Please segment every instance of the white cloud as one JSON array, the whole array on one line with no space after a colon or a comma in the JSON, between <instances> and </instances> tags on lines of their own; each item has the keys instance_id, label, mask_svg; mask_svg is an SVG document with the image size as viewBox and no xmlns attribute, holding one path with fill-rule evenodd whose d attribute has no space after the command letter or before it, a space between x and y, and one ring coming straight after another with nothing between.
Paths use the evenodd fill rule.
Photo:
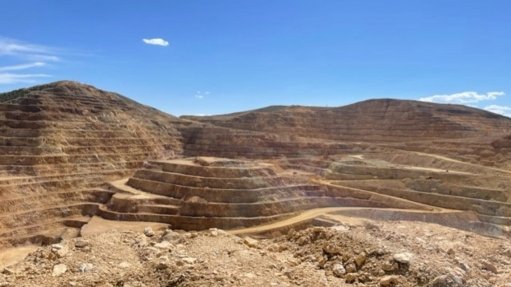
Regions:
<instances>
[{"instance_id":1,"label":"white cloud","mask_svg":"<svg viewBox=\"0 0 511 287\"><path fill-rule=\"evenodd\" d=\"M0 73L0 84L5 84L26 83L36 83L38 78L42 78L51 77L51 75L45 74L22 74L4 73Z\"/></svg>"},{"instance_id":2,"label":"white cloud","mask_svg":"<svg viewBox=\"0 0 511 287\"><path fill-rule=\"evenodd\" d=\"M38 45L27 43L12 39L0 37L0 56L8 56L20 58L31 61L59 61L60 59L56 54L55 49L46 46Z\"/></svg>"},{"instance_id":3,"label":"white cloud","mask_svg":"<svg viewBox=\"0 0 511 287\"><path fill-rule=\"evenodd\" d=\"M42 62L36 62L32 63L23 64L8 66L0 67L0 72L10 71L21 70L39 67L42 67L46 65L46 63Z\"/></svg>"},{"instance_id":4,"label":"white cloud","mask_svg":"<svg viewBox=\"0 0 511 287\"><path fill-rule=\"evenodd\" d=\"M203 99L211 93L208 91L203 92L201 91L197 91L194 96L195 98L200 100Z\"/></svg>"},{"instance_id":5,"label":"white cloud","mask_svg":"<svg viewBox=\"0 0 511 287\"><path fill-rule=\"evenodd\" d=\"M495 100L499 97L505 95L505 93L500 91L494 91L481 94L473 91L468 91L459 93L440 95L435 95L418 99L421 101L428 102L442 103L463 104L468 104L491 100Z\"/></svg>"},{"instance_id":6,"label":"white cloud","mask_svg":"<svg viewBox=\"0 0 511 287\"><path fill-rule=\"evenodd\" d=\"M511 107L506 106L494 105L490 105L484 108L484 109L491 112L498 114L505 115L503 116L511 117Z\"/></svg>"},{"instance_id":7,"label":"white cloud","mask_svg":"<svg viewBox=\"0 0 511 287\"><path fill-rule=\"evenodd\" d=\"M47 64L47 62L58 62L62 59L57 55L57 49L45 46L22 42L14 39L4 38L0 37L0 60L7 59L15 64L4 66L0 66L0 84L34 83L35 83L41 78L52 77L49 74L29 71L28 70L44 68ZM19 61L20 63L15 63Z\"/></svg>"},{"instance_id":8,"label":"white cloud","mask_svg":"<svg viewBox=\"0 0 511 287\"><path fill-rule=\"evenodd\" d=\"M169 45L169 42L161 38L155 38L145 39L146 38L142 39L143 42L149 45L154 45L161 46L165 47Z\"/></svg>"}]
</instances>

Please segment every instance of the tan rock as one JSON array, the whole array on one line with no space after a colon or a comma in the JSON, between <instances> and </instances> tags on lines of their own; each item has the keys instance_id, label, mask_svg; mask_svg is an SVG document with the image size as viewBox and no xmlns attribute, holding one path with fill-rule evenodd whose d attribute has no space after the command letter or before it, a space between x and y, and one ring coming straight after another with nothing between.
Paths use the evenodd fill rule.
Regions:
<instances>
[{"instance_id":1,"label":"tan rock","mask_svg":"<svg viewBox=\"0 0 511 287\"><path fill-rule=\"evenodd\" d=\"M357 276L356 273L350 273L346 274L344 278L346 283L350 283L350 284L355 282L357 280Z\"/></svg>"},{"instance_id":2,"label":"tan rock","mask_svg":"<svg viewBox=\"0 0 511 287\"><path fill-rule=\"evenodd\" d=\"M362 254L357 255L354 259L355 263L357 267L357 269L360 269L362 267L366 260L367 256L365 252L360 253Z\"/></svg>"},{"instance_id":3,"label":"tan rock","mask_svg":"<svg viewBox=\"0 0 511 287\"><path fill-rule=\"evenodd\" d=\"M52 276L54 277L58 277L64 274L67 270L67 266L64 264L58 264L53 267Z\"/></svg>"},{"instance_id":4,"label":"tan rock","mask_svg":"<svg viewBox=\"0 0 511 287\"><path fill-rule=\"evenodd\" d=\"M151 237L155 235L155 234L151 227L145 227L144 230L144 235L148 236L146 237Z\"/></svg>"},{"instance_id":5,"label":"tan rock","mask_svg":"<svg viewBox=\"0 0 511 287\"><path fill-rule=\"evenodd\" d=\"M414 255L408 252L403 252L405 253L398 253L393 255L393 260L399 263L404 264L410 264L410 262L413 256Z\"/></svg>"},{"instance_id":6,"label":"tan rock","mask_svg":"<svg viewBox=\"0 0 511 287\"><path fill-rule=\"evenodd\" d=\"M379 284L382 287L390 287L397 286L400 282L400 277L395 275L387 275L389 276L385 276L380 279Z\"/></svg>"},{"instance_id":7,"label":"tan rock","mask_svg":"<svg viewBox=\"0 0 511 287\"><path fill-rule=\"evenodd\" d=\"M243 241L246 245L250 247L255 248L257 247L259 243L258 240L255 239L247 236L242 239L245 241Z\"/></svg>"},{"instance_id":8,"label":"tan rock","mask_svg":"<svg viewBox=\"0 0 511 287\"><path fill-rule=\"evenodd\" d=\"M357 271L356 265L353 263L348 263L345 267L346 272L349 273L353 273Z\"/></svg>"},{"instance_id":9,"label":"tan rock","mask_svg":"<svg viewBox=\"0 0 511 287\"><path fill-rule=\"evenodd\" d=\"M77 248L84 248L88 246L89 246L89 242L87 240L83 239L80 238L75 241L74 246Z\"/></svg>"},{"instance_id":10,"label":"tan rock","mask_svg":"<svg viewBox=\"0 0 511 287\"><path fill-rule=\"evenodd\" d=\"M491 263L485 260L483 260L481 261L482 269L483 269L491 272L497 274L498 272L497 268Z\"/></svg>"}]
</instances>

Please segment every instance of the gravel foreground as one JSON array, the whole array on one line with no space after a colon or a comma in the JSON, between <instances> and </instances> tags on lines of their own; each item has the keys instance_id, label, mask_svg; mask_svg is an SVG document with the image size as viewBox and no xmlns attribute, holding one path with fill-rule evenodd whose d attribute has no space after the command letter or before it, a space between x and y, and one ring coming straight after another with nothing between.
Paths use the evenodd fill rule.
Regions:
<instances>
[{"instance_id":1,"label":"gravel foreground","mask_svg":"<svg viewBox=\"0 0 511 287\"><path fill-rule=\"evenodd\" d=\"M222 230L212 229L201 232L182 232L169 229L159 231L146 228L143 233L131 231L111 231L89 237L72 239L38 249L27 256L24 261L3 269L0 275L0 286L122 286L126 287L151 286L391 286L430 286L435 287L486 286L511 287L511 241L502 239L490 238L437 225L414 222L385 222L364 220L357 224L342 224L331 227L313 227L298 231L291 230L287 234L268 239L233 236Z\"/></svg>"}]
</instances>

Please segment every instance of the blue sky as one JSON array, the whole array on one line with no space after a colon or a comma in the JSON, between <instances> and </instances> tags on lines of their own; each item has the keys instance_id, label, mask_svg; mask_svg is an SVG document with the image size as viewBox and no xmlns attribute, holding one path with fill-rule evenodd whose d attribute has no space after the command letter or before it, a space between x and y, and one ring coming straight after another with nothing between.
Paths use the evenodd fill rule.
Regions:
<instances>
[{"instance_id":1,"label":"blue sky","mask_svg":"<svg viewBox=\"0 0 511 287\"><path fill-rule=\"evenodd\" d=\"M338 106L370 98L390 98L413 99L467 104L511 115L511 17L511 1L503 0L371 0L300 1L270 0L234 1L219 0L155 1L112 0L64 1L23 0L5 1L1 3L0 32L0 92L57 80L75 80L116 92L173 114L216 114L250 109L279 104Z\"/></svg>"}]
</instances>

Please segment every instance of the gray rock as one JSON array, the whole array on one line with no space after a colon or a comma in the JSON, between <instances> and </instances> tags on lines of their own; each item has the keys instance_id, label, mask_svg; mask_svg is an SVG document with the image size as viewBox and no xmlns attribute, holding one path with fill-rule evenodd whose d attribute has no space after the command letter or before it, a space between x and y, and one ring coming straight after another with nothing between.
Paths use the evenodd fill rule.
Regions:
<instances>
[{"instance_id":1,"label":"gray rock","mask_svg":"<svg viewBox=\"0 0 511 287\"><path fill-rule=\"evenodd\" d=\"M78 267L79 272L83 273L92 271L94 268L93 264L89 263L82 263L81 265L80 263L79 269Z\"/></svg>"},{"instance_id":2,"label":"gray rock","mask_svg":"<svg viewBox=\"0 0 511 287\"><path fill-rule=\"evenodd\" d=\"M448 274L446 275L442 275L435 278L431 281L429 285L432 287L465 287L465 286L462 279L452 274Z\"/></svg>"},{"instance_id":3,"label":"gray rock","mask_svg":"<svg viewBox=\"0 0 511 287\"><path fill-rule=\"evenodd\" d=\"M341 277L345 275L346 274L346 270L342 264L338 263L337 263L333 265L332 269L333 275L337 277Z\"/></svg>"}]
</instances>

